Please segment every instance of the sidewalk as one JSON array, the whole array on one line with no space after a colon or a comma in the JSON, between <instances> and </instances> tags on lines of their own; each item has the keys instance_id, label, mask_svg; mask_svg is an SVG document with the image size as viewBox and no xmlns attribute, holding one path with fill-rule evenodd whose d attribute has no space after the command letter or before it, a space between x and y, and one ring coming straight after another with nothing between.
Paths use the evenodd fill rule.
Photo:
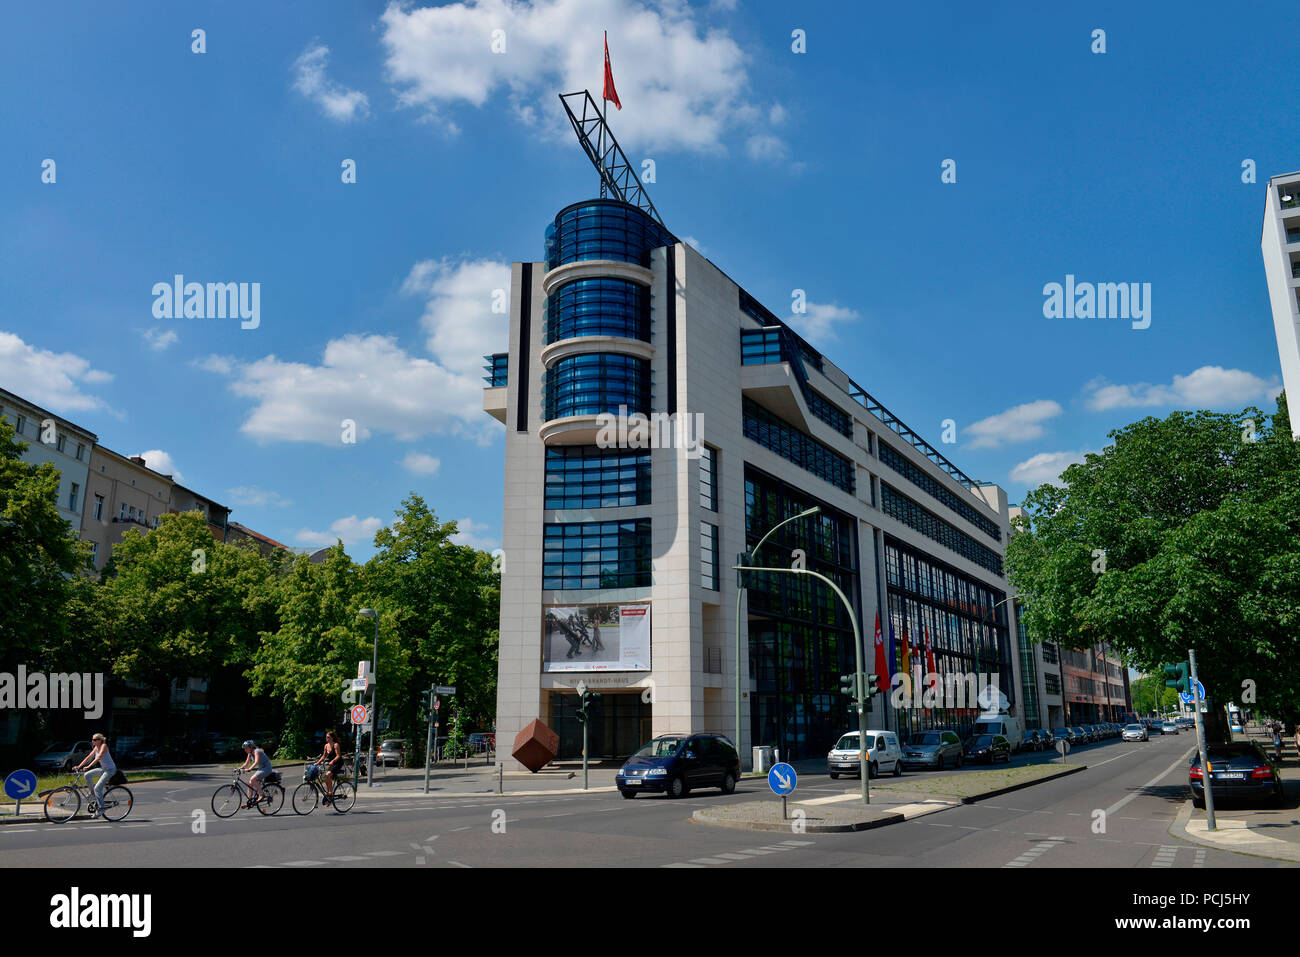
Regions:
<instances>
[{"instance_id":1,"label":"sidewalk","mask_svg":"<svg viewBox=\"0 0 1300 957\"><path fill-rule=\"evenodd\" d=\"M1223 850L1276 859L1300 862L1300 756L1296 752L1293 739L1284 735L1281 776L1285 791L1285 799L1281 807L1244 806L1236 804L1216 805L1216 831L1209 831L1205 810L1197 810L1188 799L1170 827L1170 833L1191 842ZM1249 727L1245 734L1235 734L1233 739L1253 741L1272 754L1271 738L1256 727Z\"/></svg>"}]
</instances>

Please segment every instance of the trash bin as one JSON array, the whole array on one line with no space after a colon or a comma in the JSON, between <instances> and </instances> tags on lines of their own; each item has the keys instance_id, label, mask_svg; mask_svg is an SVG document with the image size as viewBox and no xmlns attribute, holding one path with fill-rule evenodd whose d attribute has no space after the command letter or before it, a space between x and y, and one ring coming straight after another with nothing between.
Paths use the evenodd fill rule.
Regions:
<instances>
[{"instance_id":1,"label":"trash bin","mask_svg":"<svg viewBox=\"0 0 1300 957\"><path fill-rule=\"evenodd\" d=\"M766 773L774 763L774 748L771 746L753 746L752 750L753 770L756 773Z\"/></svg>"}]
</instances>

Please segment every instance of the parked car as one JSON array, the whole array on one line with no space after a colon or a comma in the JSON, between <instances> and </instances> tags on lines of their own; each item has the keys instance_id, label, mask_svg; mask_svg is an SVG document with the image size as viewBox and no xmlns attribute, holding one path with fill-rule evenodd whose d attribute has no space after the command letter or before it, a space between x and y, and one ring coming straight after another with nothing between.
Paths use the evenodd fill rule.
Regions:
<instances>
[{"instance_id":1,"label":"parked car","mask_svg":"<svg viewBox=\"0 0 1300 957\"><path fill-rule=\"evenodd\" d=\"M1207 758L1212 772L1214 802L1254 799L1267 801L1279 806L1284 800L1284 790L1277 765L1259 745L1253 742L1240 742L1228 744L1212 744L1207 747ZM1203 775L1198 749L1190 757L1189 786L1194 806L1202 809L1205 805Z\"/></svg>"},{"instance_id":2,"label":"parked car","mask_svg":"<svg viewBox=\"0 0 1300 957\"><path fill-rule=\"evenodd\" d=\"M963 760L963 748L962 743L956 732L950 729L936 729L921 732L903 748L903 765L906 770L915 767L925 769L942 770L949 765L961 767Z\"/></svg>"},{"instance_id":3,"label":"parked car","mask_svg":"<svg viewBox=\"0 0 1300 957\"><path fill-rule=\"evenodd\" d=\"M1025 732L1025 737L1022 750L1036 752L1043 750L1045 747L1045 740L1042 736L1044 733L1036 729L1032 729Z\"/></svg>"},{"instance_id":4,"label":"parked car","mask_svg":"<svg viewBox=\"0 0 1300 957\"><path fill-rule=\"evenodd\" d=\"M869 776L878 777L883 770L899 776L902 772L902 753L895 733L882 730L869 730L866 735L866 748L868 752ZM857 776L860 770L860 751L859 732L853 731L841 736L827 756L827 766L831 779L837 779L841 774Z\"/></svg>"},{"instance_id":5,"label":"parked car","mask_svg":"<svg viewBox=\"0 0 1300 957\"><path fill-rule=\"evenodd\" d=\"M1052 730L1053 740L1066 740L1073 748L1081 743L1073 729L1066 727L1060 727Z\"/></svg>"},{"instance_id":6,"label":"parked car","mask_svg":"<svg viewBox=\"0 0 1300 957\"><path fill-rule=\"evenodd\" d=\"M376 764L380 766L403 766L408 743L405 739L390 739L382 740L376 754Z\"/></svg>"},{"instance_id":7,"label":"parked car","mask_svg":"<svg viewBox=\"0 0 1300 957\"><path fill-rule=\"evenodd\" d=\"M1126 725L1122 733L1122 740L1126 742L1145 741L1149 740L1148 733L1146 727L1137 723Z\"/></svg>"},{"instance_id":8,"label":"parked car","mask_svg":"<svg viewBox=\"0 0 1300 957\"><path fill-rule=\"evenodd\" d=\"M964 759L973 762L986 762L991 764L1000 759L1010 762L1011 758L1011 745L1009 740L1003 735L982 734L973 736L965 747Z\"/></svg>"},{"instance_id":9,"label":"parked car","mask_svg":"<svg viewBox=\"0 0 1300 957\"><path fill-rule=\"evenodd\" d=\"M1043 750L1052 750L1055 746L1055 737L1053 733L1049 728L1038 729L1037 733L1043 745Z\"/></svg>"},{"instance_id":10,"label":"parked car","mask_svg":"<svg viewBox=\"0 0 1300 957\"><path fill-rule=\"evenodd\" d=\"M989 734L1005 736L1011 744L1013 751L1019 750L1023 745L1025 734L1024 723L1019 717L1007 714L991 714L978 716L971 733L976 736Z\"/></svg>"},{"instance_id":11,"label":"parked car","mask_svg":"<svg viewBox=\"0 0 1300 957\"><path fill-rule=\"evenodd\" d=\"M162 749L157 740L145 739L134 747L120 754L128 763L136 765L145 765L156 764L160 762Z\"/></svg>"},{"instance_id":12,"label":"parked car","mask_svg":"<svg viewBox=\"0 0 1300 957\"><path fill-rule=\"evenodd\" d=\"M92 744L88 741L79 741L74 743L64 742L53 742L33 759L33 763L37 769L57 771L69 771L92 751Z\"/></svg>"},{"instance_id":13,"label":"parked car","mask_svg":"<svg viewBox=\"0 0 1300 957\"><path fill-rule=\"evenodd\" d=\"M1077 744L1082 745L1092 743L1093 739L1084 727L1080 726L1075 726L1070 729L1075 735L1077 739Z\"/></svg>"},{"instance_id":14,"label":"parked car","mask_svg":"<svg viewBox=\"0 0 1300 957\"><path fill-rule=\"evenodd\" d=\"M1172 734L1176 735L1179 734L1179 730L1176 724L1170 721L1162 722L1161 730L1163 734Z\"/></svg>"},{"instance_id":15,"label":"parked car","mask_svg":"<svg viewBox=\"0 0 1300 957\"><path fill-rule=\"evenodd\" d=\"M641 792L665 792L672 798L682 797L693 789L701 787L719 787L725 795L733 793L740 776L740 763L737 749L726 736L715 733L669 734L654 738L628 759L616 775L615 783L623 797L631 799Z\"/></svg>"}]
</instances>

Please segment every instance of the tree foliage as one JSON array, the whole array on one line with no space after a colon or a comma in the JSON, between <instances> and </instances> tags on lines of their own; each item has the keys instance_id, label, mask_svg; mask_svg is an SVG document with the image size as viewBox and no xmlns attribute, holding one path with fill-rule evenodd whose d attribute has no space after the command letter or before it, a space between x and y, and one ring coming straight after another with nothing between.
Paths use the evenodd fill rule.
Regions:
<instances>
[{"instance_id":1,"label":"tree foliage","mask_svg":"<svg viewBox=\"0 0 1300 957\"><path fill-rule=\"evenodd\" d=\"M1006 553L1010 577L1024 606L1025 624L1034 638L1080 648L1105 640L1138 669L1153 672L1162 664L1187 660L1189 647L1196 651L1201 679L1216 706L1255 693L1261 709L1280 715L1295 714L1294 689L1300 681L1300 444L1293 441L1282 396L1271 419L1253 407L1238 415L1178 411L1162 420L1148 417L1110 434L1113 444L1063 472L1064 486L1043 485L1029 493Z\"/></svg>"}]
</instances>

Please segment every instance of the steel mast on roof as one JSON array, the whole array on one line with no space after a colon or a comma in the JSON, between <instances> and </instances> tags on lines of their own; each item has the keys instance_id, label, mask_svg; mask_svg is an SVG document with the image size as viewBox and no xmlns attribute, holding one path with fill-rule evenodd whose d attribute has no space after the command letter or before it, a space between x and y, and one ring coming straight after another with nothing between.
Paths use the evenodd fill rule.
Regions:
<instances>
[{"instance_id":1,"label":"steel mast on roof","mask_svg":"<svg viewBox=\"0 0 1300 957\"><path fill-rule=\"evenodd\" d=\"M589 91L585 90L559 96L581 145L600 176L603 195L606 189L615 197L642 210L667 230L667 228L642 185L640 180L609 128L605 119ZM580 116L569 101L581 97Z\"/></svg>"}]
</instances>

